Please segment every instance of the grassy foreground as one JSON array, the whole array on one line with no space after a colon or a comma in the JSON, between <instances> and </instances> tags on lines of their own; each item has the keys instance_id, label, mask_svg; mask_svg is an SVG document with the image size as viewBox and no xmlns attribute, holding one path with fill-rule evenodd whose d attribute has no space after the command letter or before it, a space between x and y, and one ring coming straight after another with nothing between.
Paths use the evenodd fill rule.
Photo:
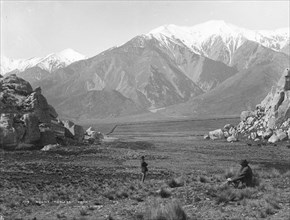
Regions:
<instances>
[{"instance_id":1,"label":"grassy foreground","mask_svg":"<svg viewBox=\"0 0 290 220\"><path fill-rule=\"evenodd\" d=\"M224 141L207 141L202 139L202 134L209 130L219 127L231 121L221 121L211 120L206 121L150 123L146 124L120 125L111 136L119 139L94 146L80 146L62 147L48 152L34 151L0 152L0 215L7 219L82 219L149 220L220 219L290 219L290 149L287 142L276 146L270 145L260 145L253 143L250 147L246 142L228 143ZM256 187L244 189L234 189L223 184L226 179L234 174L239 168L237 161L244 158L249 160L255 174ZM149 175L144 184L140 183L140 155L144 155L149 165Z\"/></svg>"}]
</instances>

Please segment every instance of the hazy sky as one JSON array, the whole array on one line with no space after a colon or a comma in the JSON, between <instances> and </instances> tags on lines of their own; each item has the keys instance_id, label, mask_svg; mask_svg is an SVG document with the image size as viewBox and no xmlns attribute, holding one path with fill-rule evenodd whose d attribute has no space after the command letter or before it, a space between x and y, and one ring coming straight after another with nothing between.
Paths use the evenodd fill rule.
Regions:
<instances>
[{"instance_id":1,"label":"hazy sky","mask_svg":"<svg viewBox=\"0 0 290 220\"><path fill-rule=\"evenodd\" d=\"M193 1L75 1L1 1L1 54L13 58L27 58L40 56L44 56L50 53L60 51L67 48L71 48L87 56L93 56L104 50L124 43L139 34L145 34L157 27L166 24L173 24L185 26L191 26L214 19L221 20L239 26L250 29L275 29L285 27L289 27L289 0L284 1Z\"/></svg>"}]
</instances>

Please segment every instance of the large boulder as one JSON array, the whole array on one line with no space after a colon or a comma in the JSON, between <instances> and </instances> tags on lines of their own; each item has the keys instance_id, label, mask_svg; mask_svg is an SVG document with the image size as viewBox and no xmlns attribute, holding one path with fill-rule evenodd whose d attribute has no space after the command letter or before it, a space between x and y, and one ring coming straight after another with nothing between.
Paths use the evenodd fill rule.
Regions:
<instances>
[{"instance_id":1,"label":"large boulder","mask_svg":"<svg viewBox=\"0 0 290 220\"><path fill-rule=\"evenodd\" d=\"M235 136L231 136L227 138L227 142L237 142L238 140Z\"/></svg>"},{"instance_id":2,"label":"large boulder","mask_svg":"<svg viewBox=\"0 0 290 220\"><path fill-rule=\"evenodd\" d=\"M280 142L281 141L286 140L288 137L286 133L281 130L278 130L276 133L277 136Z\"/></svg>"},{"instance_id":3,"label":"large boulder","mask_svg":"<svg viewBox=\"0 0 290 220\"><path fill-rule=\"evenodd\" d=\"M277 135L275 134L273 134L268 140L269 143L275 143L279 141L279 139Z\"/></svg>"},{"instance_id":4,"label":"large boulder","mask_svg":"<svg viewBox=\"0 0 290 220\"><path fill-rule=\"evenodd\" d=\"M219 139L223 139L224 138L224 134L222 130L221 129L217 129L213 131L208 132L210 133L209 134L210 139L214 140Z\"/></svg>"},{"instance_id":5,"label":"large boulder","mask_svg":"<svg viewBox=\"0 0 290 220\"><path fill-rule=\"evenodd\" d=\"M13 125L17 134L17 138L18 142L22 141L23 138L25 134L26 130L26 129L23 123L14 123L14 125Z\"/></svg>"},{"instance_id":6,"label":"large boulder","mask_svg":"<svg viewBox=\"0 0 290 220\"><path fill-rule=\"evenodd\" d=\"M24 102L25 107L26 111L29 111L34 113L38 118L40 123L48 123L52 121L50 120L56 119L58 115L57 114L54 108L50 105L48 103L45 97L41 94L41 90L36 90L28 96Z\"/></svg>"},{"instance_id":7,"label":"large boulder","mask_svg":"<svg viewBox=\"0 0 290 220\"><path fill-rule=\"evenodd\" d=\"M0 146L4 148L15 149L28 149L35 146L42 146L56 143L56 137L64 137L65 129L63 125L55 124L58 116L54 108L48 104L46 98L41 93L41 88L39 87L33 91L31 85L26 81L12 74L4 78L0 77ZM41 123L46 123L44 127Z\"/></svg>"},{"instance_id":8,"label":"large boulder","mask_svg":"<svg viewBox=\"0 0 290 220\"><path fill-rule=\"evenodd\" d=\"M93 127L89 127L86 131L85 134L89 136L93 135L92 134L96 132L96 131Z\"/></svg>"},{"instance_id":9,"label":"large boulder","mask_svg":"<svg viewBox=\"0 0 290 220\"><path fill-rule=\"evenodd\" d=\"M53 131L51 130L44 130L46 131L40 132L40 139L38 145L39 146L43 146L51 144L57 144L56 136L55 135Z\"/></svg>"},{"instance_id":10,"label":"large boulder","mask_svg":"<svg viewBox=\"0 0 290 220\"><path fill-rule=\"evenodd\" d=\"M241 121L246 121L248 117L252 116L253 113L250 111L242 111L240 117Z\"/></svg>"},{"instance_id":11,"label":"large boulder","mask_svg":"<svg viewBox=\"0 0 290 220\"><path fill-rule=\"evenodd\" d=\"M230 124L226 124L223 129L226 131L230 131L229 130L234 127L234 125Z\"/></svg>"},{"instance_id":12,"label":"large boulder","mask_svg":"<svg viewBox=\"0 0 290 220\"><path fill-rule=\"evenodd\" d=\"M9 114L1 114L0 123L0 145L1 147L5 147L11 149L15 148L18 144L18 141L17 132L13 126L13 114Z\"/></svg>"},{"instance_id":13,"label":"large boulder","mask_svg":"<svg viewBox=\"0 0 290 220\"><path fill-rule=\"evenodd\" d=\"M44 146L52 144L57 144L56 136L54 132L51 128L50 124L49 124L44 123L39 125L40 134L40 138L38 144L38 146Z\"/></svg>"},{"instance_id":14,"label":"large boulder","mask_svg":"<svg viewBox=\"0 0 290 220\"><path fill-rule=\"evenodd\" d=\"M19 95L24 95L24 96L28 95L33 91L31 86L28 82L23 79L18 77L14 74L12 74L0 80L0 87L2 87L2 90L6 90L10 91Z\"/></svg>"},{"instance_id":15,"label":"large boulder","mask_svg":"<svg viewBox=\"0 0 290 220\"><path fill-rule=\"evenodd\" d=\"M40 139L39 121L37 116L32 113L28 113L23 115L22 119L25 125L26 129L26 133L25 133L23 142L29 144L33 144L37 143Z\"/></svg>"},{"instance_id":16,"label":"large boulder","mask_svg":"<svg viewBox=\"0 0 290 220\"><path fill-rule=\"evenodd\" d=\"M63 123L59 123L61 122L55 120L51 120L50 126L51 130L55 133L55 136L59 138L64 139L66 136L67 129L63 126Z\"/></svg>"},{"instance_id":17,"label":"large boulder","mask_svg":"<svg viewBox=\"0 0 290 220\"><path fill-rule=\"evenodd\" d=\"M64 120L66 121L62 121L64 125L65 128L68 129L73 136L73 140L74 139L79 142L82 142L84 138L84 130L82 126L74 124L74 123L68 120Z\"/></svg>"},{"instance_id":18,"label":"large boulder","mask_svg":"<svg viewBox=\"0 0 290 220\"><path fill-rule=\"evenodd\" d=\"M100 132L98 132L93 128L91 127L87 129L85 133L84 140L89 143L91 144L95 143L96 144L100 143L100 141L104 139L104 135Z\"/></svg>"}]
</instances>

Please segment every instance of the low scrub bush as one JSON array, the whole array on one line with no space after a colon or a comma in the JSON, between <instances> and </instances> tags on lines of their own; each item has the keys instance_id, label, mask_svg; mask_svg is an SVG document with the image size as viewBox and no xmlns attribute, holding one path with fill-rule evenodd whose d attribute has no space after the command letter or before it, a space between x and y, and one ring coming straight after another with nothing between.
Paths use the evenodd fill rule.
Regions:
<instances>
[{"instance_id":1,"label":"low scrub bush","mask_svg":"<svg viewBox=\"0 0 290 220\"><path fill-rule=\"evenodd\" d=\"M188 220L188 218L186 214L179 203L176 201L171 201L171 202L165 205L161 204L159 205L155 205L147 209L147 210L144 216L144 220Z\"/></svg>"}]
</instances>

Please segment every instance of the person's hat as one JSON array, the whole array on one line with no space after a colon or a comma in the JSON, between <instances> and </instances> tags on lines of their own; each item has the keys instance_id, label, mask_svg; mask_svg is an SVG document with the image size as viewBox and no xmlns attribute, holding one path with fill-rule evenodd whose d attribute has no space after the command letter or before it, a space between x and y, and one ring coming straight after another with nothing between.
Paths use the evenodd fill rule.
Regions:
<instances>
[{"instance_id":1,"label":"person's hat","mask_svg":"<svg viewBox=\"0 0 290 220\"><path fill-rule=\"evenodd\" d=\"M240 161L240 165L246 165L244 166L248 165L248 161L244 159Z\"/></svg>"}]
</instances>

